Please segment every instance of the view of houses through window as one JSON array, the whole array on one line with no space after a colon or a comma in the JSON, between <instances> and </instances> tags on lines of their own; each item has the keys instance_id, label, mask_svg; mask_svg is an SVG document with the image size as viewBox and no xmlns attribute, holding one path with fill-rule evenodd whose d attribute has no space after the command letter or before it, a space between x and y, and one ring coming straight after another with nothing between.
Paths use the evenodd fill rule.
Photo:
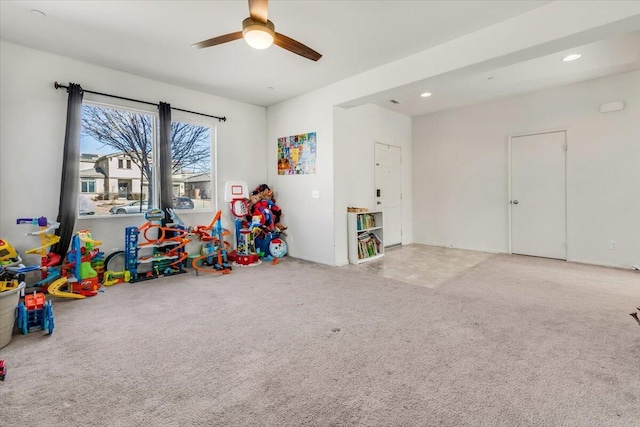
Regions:
<instances>
[{"instance_id":1,"label":"view of houses through window","mask_svg":"<svg viewBox=\"0 0 640 427\"><path fill-rule=\"evenodd\" d=\"M80 182L79 215L108 215L141 213L158 206L157 171L154 167L157 140L157 114L86 103L83 106L80 152ZM173 205L175 209L202 210L213 210L214 193L211 130L209 126L172 121L171 134Z\"/></svg>"}]
</instances>

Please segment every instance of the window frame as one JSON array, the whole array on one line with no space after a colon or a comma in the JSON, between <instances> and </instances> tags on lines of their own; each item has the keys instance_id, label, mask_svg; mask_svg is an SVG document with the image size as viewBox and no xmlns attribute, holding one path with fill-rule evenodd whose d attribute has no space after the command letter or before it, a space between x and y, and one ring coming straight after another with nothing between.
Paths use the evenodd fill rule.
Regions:
<instances>
[{"instance_id":1,"label":"window frame","mask_svg":"<svg viewBox=\"0 0 640 427\"><path fill-rule=\"evenodd\" d=\"M182 216L184 214L212 213L218 211L218 189L217 134L217 125L213 118L209 119L204 117L190 115L190 114L172 110L172 122L177 122L184 123L195 126L203 126L209 128L210 158L210 163L211 189L212 194L211 203L211 208L206 208L196 209L194 204L194 209L184 210L177 210L178 215Z\"/></svg>"},{"instance_id":2,"label":"window frame","mask_svg":"<svg viewBox=\"0 0 640 427\"><path fill-rule=\"evenodd\" d=\"M172 110L172 122L178 122L198 126L204 126L209 128L209 132L211 180L211 208L192 209L186 210L178 210L179 215L187 215L216 212L218 208L218 158L217 123L212 119L201 117L196 118L189 114ZM160 199L160 176L158 168L153 165L159 165L159 114L157 109L149 109L133 107L124 104L115 104L98 101L85 97L82 103L83 107L85 104L102 108L119 110L151 116L152 122L152 147L151 152L152 170L153 198L154 202L152 208L158 208ZM115 215L102 215L80 216L79 209L75 220L102 220L115 218ZM127 214L126 217L141 217L144 213ZM82 150L80 149L78 155L77 164L81 163ZM78 196L82 195L82 179L80 177L80 186ZM124 165L132 164L132 159L125 159L127 161ZM140 185L141 195L144 187L141 181ZM94 190L96 185L94 180Z\"/></svg>"}]
</instances>

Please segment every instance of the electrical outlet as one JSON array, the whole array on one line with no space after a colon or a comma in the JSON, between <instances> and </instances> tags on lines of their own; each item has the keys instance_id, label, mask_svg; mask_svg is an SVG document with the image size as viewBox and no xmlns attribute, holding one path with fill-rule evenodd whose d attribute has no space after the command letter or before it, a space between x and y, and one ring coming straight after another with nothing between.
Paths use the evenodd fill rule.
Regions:
<instances>
[{"instance_id":1,"label":"electrical outlet","mask_svg":"<svg viewBox=\"0 0 640 427\"><path fill-rule=\"evenodd\" d=\"M610 250L618 250L618 241L612 241L614 240L610 241Z\"/></svg>"}]
</instances>

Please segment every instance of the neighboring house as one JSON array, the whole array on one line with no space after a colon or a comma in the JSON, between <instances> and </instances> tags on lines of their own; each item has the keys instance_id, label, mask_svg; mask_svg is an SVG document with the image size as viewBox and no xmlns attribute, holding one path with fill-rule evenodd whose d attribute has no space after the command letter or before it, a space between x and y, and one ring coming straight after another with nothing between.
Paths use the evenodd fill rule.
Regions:
<instances>
[{"instance_id":1,"label":"neighboring house","mask_svg":"<svg viewBox=\"0 0 640 427\"><path fill-rule=\"evenodd\" d=\"M121 199L131 199L133 195L142 193L146 196L148 192L148 182L142 175L140 167L133 161L130 156L122 152L102 155L82 153L80 160L81 193L92 197L108 195L110 199L115 195ZM199 188L199 198L208 198L201 194L209 195L210 189L210 174L199 174L188 178L189 174L176 173L172 176L173 186L172 192L174 196L181 196L187 194L186 181L195 178L191 181L193 189Z\"/></svg>"},{"instance_id":2,"label":"neighboring house","mask_svg":"<svg viewBox=\"0 0 640 427\"><path fill-rule=\"evenodd\" d=\"M185 179L183 174L174 174L172 177L172 194L175 196L181 196L185 194Z\"/></svg>"},{"instance_id":3,"label":"neighboring house","mask_svg":"<svg viewBox=\"0 0 640 427\"><path fill-rule=\"evenodd\" d=\"M94 196L107 194L111 197L116 194L118 198L130 198L134 194L138 194L146 192L147 186L146 180L143 180L141 169L132 161L131 157L122 152L99 156L94 154L82 153L80 163L81 193Z\"/></svg>"},{"instance_id":4,"label":"neighboring house","mask_svg":"<svg viewBox=\"0 0 640 427\"><path fill-rule=\"evenodd\" d=\"M105 180L105 176L99 169L93 168L86 169L80 170L80 177L81 181L80 190L81 193L90 196L94 196L98 194L102 194L105 192L104 187Z\"/></svg>"},{"instance_id":5,"label":"neighboring house","mask_svg":"<svg viewBox=\"0 0 640 427\"><path fill-rule=\"evenodd\" d=\"M194 175L188 176L185 180L184 188L185 194L192 199L211 199L211 189L212 183L211 178L211 174L207 173L201 173Z\"/></svg>"}]
</instances>

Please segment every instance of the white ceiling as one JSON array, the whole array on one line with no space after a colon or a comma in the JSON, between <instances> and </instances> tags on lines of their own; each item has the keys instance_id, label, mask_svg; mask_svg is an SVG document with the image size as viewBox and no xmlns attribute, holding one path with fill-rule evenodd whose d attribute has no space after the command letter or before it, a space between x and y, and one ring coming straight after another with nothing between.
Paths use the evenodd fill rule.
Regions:
<instances>
[{"instance_id":1,"label":"white ceiling","mask_svg":"<svg viewBox=\"0 0 640 427\"><path fill-rule=\"evenodd\" d=\"M194 43L216 36L241 30L241 21L248 16L247 0L225 1L13 1L1 0L0 5L0 39L115 69L254 104L267 106L402 58L537 8L550 1L270 1L269 16L278 31L303 43L323 54L323 58L315 63L274 46L264 51L253 50L242 40L201 50L190 47ZM434 105L446 93L440 88L432 88ZM513 69L496 75L495 82L523 69ZM414 116L409 98L400 111ZM90 90L100 90L87 81L80 83ZM42 10L47 17L34 13L30 9Z\"/></svg>"},{"instance_id":2,"label":"white ceiling","mask_svg":"<svg viewBox=\"0 0 640 427\"><path fill-rule=\"evenodd\" d=\"M274 46L264 51L253 50L242 40L200 50L190 47L193 43L216 36L241 30L241 20L248 16L247 0L221 1L11 1L1 0L0 5L0 38L38 49L186 87L258 105L267 106L394 61L529 11L550 1L269 1L269 18L275 23L277 31L303 42L324 55L315 63ZM366 101L412 116L422 115L441 110L628 71L640 69L640 30L608 39L494 69L462 69L367 97ZM567 53L582 53L580 60L568 63L560 61ZM425 99L419 96L425 90L434 95ZM81 82L87 89L100 90L91 86L91 82ZM399 100L400 104L390 104L389 99ZM35 13L32 9L43 11L47 16Z\"/></svg>"},{"instance_id":3,"label":"white ceiling","mask_svg":"<svg viewBox=\"0 0 640 427\"><path fill-rule=\"evenodd\" d=\"M569 84L601 77L640 69L640 30L607 39L561 51L504 67L478 72L472 70L459 70L386 92L368 100L379 105L410 116L418 116L446 109L453 108L557 86ZM563 62L561 58L574 53L582 54L579 59L571 62ZM425 99L419 95L424 92L429 92L433 95ZM390 99L398 100L400 104L391 104Z\"/></svg>"}]
</instances>

